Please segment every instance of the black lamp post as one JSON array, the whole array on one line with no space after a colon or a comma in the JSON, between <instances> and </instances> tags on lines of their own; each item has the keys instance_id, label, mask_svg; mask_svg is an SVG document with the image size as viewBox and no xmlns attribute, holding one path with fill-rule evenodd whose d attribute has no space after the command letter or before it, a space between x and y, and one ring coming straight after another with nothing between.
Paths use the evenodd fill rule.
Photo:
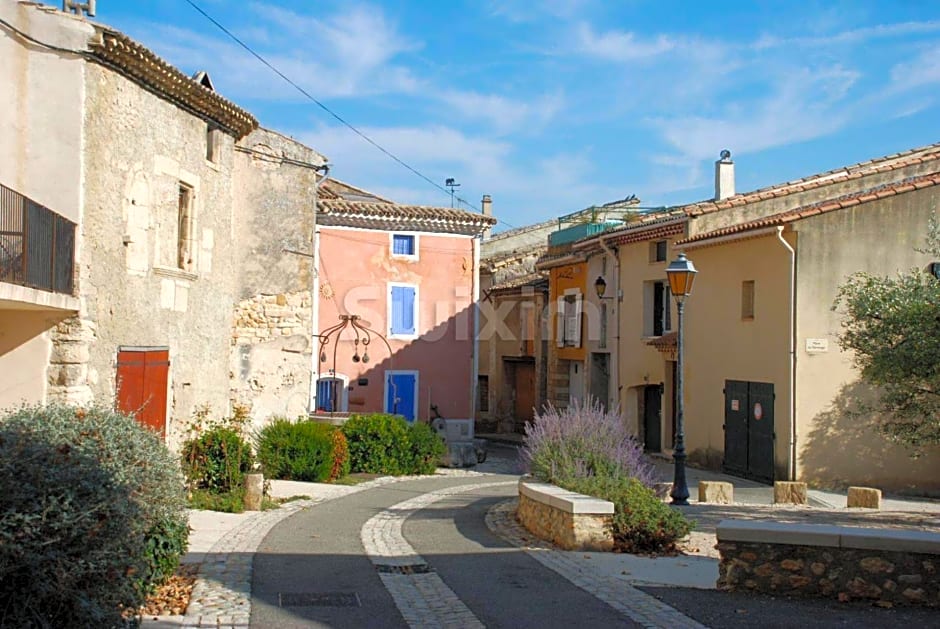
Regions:
<instances>
[{"instance_id":1,"label":"black lamp post","mask_svg":"<svg viewBox=\"0 0 940 629\"><path fill-rule=\"evenodd\" d=\"M684 407L683 384L683 321L684 301L691 293L696 271L691 261L687 259L684 253L680 253L677 259L668 266L666 271L671 291L676 300L678 316L676 400L676 430L674 448L674 461L675 465L673 487L671 493L672 505L688 505L689 490L687 485L685 464L686 458L684 439L684 426L683 419Z\"/></svg>"}]
</instances>

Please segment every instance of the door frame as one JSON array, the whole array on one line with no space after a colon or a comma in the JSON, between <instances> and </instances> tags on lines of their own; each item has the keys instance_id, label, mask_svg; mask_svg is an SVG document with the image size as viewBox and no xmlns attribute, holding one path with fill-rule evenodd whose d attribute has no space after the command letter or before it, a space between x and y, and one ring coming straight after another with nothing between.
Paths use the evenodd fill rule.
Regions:
<instances>
[{"instance_id":1,"label":"door frame","mask_svg":"<svg viewBox=\"0 0 940 629\"><path fill-rule=\"evenodd\" d=\"M417 421L419 417L419 380L420 376L418 370L386 370L384 377L383 408L385 413L390 413L394 412L388 406L390 384L394 375L414 375L414 421Z\"/></svg>"},{"instance_id":2,"label":"door frame","mask_svg":"<svg viewBox=\"0 0 940 629\"><path fill-rule=\"evenodd\" d=\"M349 377L342 374L320 374L317 380L317 386L322 381L337 381L341 383L342 388L338 396L338 401L334 399L334 408L332 412L348 412L349 382ZM319 406L320 402L318 398L317 405Z\"/></svg>"}]
</instances>

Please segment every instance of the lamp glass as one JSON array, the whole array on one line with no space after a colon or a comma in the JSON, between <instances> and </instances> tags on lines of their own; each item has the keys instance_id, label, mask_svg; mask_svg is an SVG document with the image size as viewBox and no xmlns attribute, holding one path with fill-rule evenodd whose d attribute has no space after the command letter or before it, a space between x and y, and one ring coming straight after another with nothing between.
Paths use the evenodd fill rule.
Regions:
<instances>
[{"instance_id":1,"label":"lamp glass","mask_svg":"<svg viewBox=\"0 0 940 629\"><path fill-rule=\"evenodd\" d=\"M691 294L692 288L697 271L691 261L686 258L685 254L679 254L679 257L670 264L666 271L671 291L674 297L683 297Z\"/></svg>"},{"instance_id":2,"label":"lamp glass","mask_svg":"<svg viewBox=\"0 0 940 629\"><path fill-rule=\"evenodd\" d=\"M597 296L602 299L606 291L606 282L602 276L598 276L598 277L594 284Z\"/></svg>"}]
</instances>

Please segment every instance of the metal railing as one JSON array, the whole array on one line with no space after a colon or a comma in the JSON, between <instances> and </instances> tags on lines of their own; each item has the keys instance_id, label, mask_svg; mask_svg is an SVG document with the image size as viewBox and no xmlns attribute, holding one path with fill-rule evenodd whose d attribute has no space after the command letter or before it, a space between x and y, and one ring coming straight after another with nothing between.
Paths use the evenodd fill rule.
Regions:
<instances>
[{"instance_id":1,"label":"metal railing","mask_svg":"<svg viewBox=\"0 0 940 629\"><path fill-rule=\"evenodd\" d=\"M75 224L46 207L0 184L0 281L42 290L66 294L73 294L73 276L75 249Z\"/></svg>"}]
</instances>

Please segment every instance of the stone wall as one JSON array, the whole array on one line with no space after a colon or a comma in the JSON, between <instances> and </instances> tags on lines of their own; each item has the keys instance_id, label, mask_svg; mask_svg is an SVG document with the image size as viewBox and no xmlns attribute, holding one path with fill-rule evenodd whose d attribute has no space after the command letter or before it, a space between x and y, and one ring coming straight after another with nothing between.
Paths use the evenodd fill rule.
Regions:
<instances>
[{"instance_id":1,"label":"stone wall","mask_svg":"<svg viewBox=\"0 0 940 629\"><path fill-rule=\"evenodd\" d=\"M235 307L230 376L231 395L232 401L248 408L254 425L259 426L273 415L296 417L307 412L311 358L310 345L310 295L308 290L288 293L255 295L238 303Z\"/></svg>"},{"instance_id":2,"label":"stone wall","mask_svg":"<svg viewBox=\"0 0 940 629\"><path fill-rule=\"evenodd\" d=\"M826 597L846 601L856 599L879 601L885 604L917 604L940 607L940 534L904 531L884 531L828 526L815 526L816 531L802 531L805 543L780 543L723 539L720 524L717 547L721 555L718 588L727 591L743 590L803 597ZM842 530L850 534L835 547L831 535L839 536ZM911 547L928 551L932 545L937 547L931 552L911 552ZM767 540L777 537L772 530L767 530ZM789 534L785 541L799 541ZM811 528L794 525L790 528ZM935 538L931 544L927 536Z\"/></svg>"},{"instance_id":3,"label":"stone wall","mask_svg":"<svg viewBox=\"0 0 940 629\"><path fill-rule=\"evenodd\" d=\"M556 487L539 483L535 484L520 482L519 503L517 514L519 521L525 528L538 537L552 542L565 550L578 550L609 551L613 549L613 538L611 528L613 513L613 505L608 502L562 490ZM595 509L582 507L596 504L605 508ZM556 494L554 504L549 503L551 494Z\"/></svg>"}]
</instances>

